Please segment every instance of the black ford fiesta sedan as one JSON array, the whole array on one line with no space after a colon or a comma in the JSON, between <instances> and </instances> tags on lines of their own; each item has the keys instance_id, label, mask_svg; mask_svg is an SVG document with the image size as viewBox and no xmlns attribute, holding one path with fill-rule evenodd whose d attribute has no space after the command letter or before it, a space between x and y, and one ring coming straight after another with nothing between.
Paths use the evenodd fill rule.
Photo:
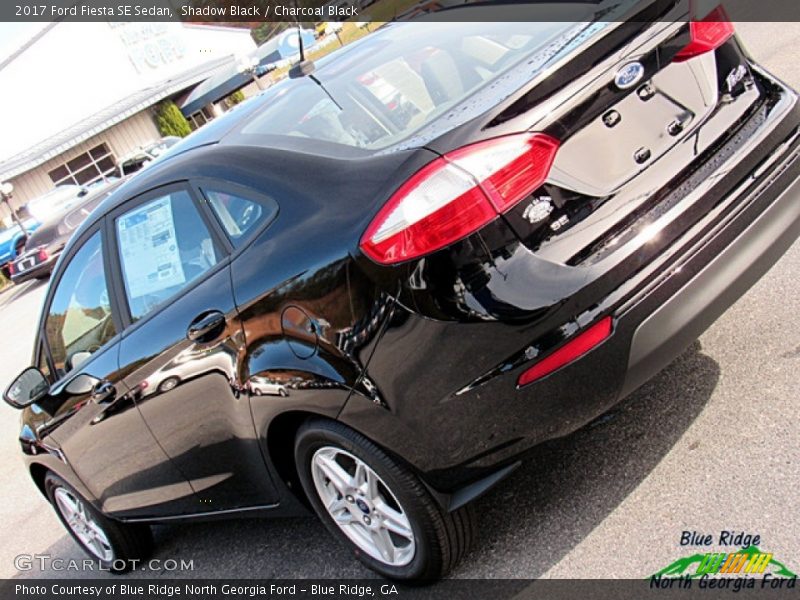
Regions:
<instances>
[{"instance_id":1,"label":"black ford fiesta sedan","mask_svg":"<svg viewBox=\"0 0 800 600\"><path fill-rule=\"evenodd\" d=\"M631 10L630 21L482 22L392 24L239 106L194 134L106 199L74 235L54 272L40 322L32 364L5 392L6 401L24 410L20 440L30 474L77 542L100 563L121 572L150 549L149 523L313 511L362 562L387 578L440 578L466 553L476 532L470 502L512 472L526 449L572 432L605 412L672 360L775 262L800 233L800 114L795 93L750 60L720 9L690 23L685 12L662 4Z\"/></svg>"}]
</instances>

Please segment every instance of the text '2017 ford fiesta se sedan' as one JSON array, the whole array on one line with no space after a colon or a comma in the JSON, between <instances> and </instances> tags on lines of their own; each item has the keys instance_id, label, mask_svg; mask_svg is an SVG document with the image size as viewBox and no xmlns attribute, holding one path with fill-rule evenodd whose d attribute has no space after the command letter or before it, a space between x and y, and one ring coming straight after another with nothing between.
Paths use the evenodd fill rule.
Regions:
<instances>
[{"instance_id":1,"label":"text '2017 ford fiesta se sedan'","mask_svg":"<svg viewBox=\"0 0 800 600\"><path fill-rule=\"evenodd\" d=\"M149 523L230 516L295 514L310 505L333 534L376 572L397 579L429 579L445 575L466 552L476 532L470 502L515 469L524 450L588 424L670 362L778 259L800 232L800 114L795 93L750 60L720 9L690 23L680 6L632 8L629 21L392 23L319 63L313 73L283 81L201 129L105 200L73 237L54 272L38 331L33 364L6 390L6 400L23 410L21 444L30 473L74 538L90 555L119 572L149 550Z\"/></svg>"}]
</instances>

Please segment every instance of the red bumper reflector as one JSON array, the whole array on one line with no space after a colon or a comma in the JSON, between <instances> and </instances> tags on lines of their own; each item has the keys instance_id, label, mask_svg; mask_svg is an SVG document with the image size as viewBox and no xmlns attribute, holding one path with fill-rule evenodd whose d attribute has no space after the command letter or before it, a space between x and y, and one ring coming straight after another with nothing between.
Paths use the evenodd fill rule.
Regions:
<instances>
[{"instance_id":1,"label":"red bumper reflector","mask_svg":"<svg viewBox=\"0 0 800 600\"><path fill-rule=\"evenodd\" d=\"M521 374L518 380L518 385L523 386L539 379L572 362L582 356L601 343L610 336L613 330L613 322L611 317L605 317L569 341L563 346Z\"/></svg>"}]
</instances>

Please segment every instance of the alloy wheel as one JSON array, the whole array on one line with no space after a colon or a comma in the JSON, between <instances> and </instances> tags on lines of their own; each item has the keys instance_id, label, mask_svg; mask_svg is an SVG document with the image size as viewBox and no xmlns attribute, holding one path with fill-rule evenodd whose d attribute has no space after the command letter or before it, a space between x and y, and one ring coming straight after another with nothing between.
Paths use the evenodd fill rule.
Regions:
<instances>
[{"instance_id":1,"label":"alloy wheel","mask_svg":"<svg viewBox=\"0 0 800 600\"><path fill-rule=\"evenodd\" d=\"M59 511L70 530L95 557L101 560L110 562L114 560L114 553L107 536L103 529L95 520L82 500L65 488L59 486L54 492L54 498Z\"/></svg>"},{"instance_id":2,"label":"alloy wheel","mask_svg":"<svg viewBox=\"0 0 800 600\"><path fill-rule=\"evenodd\" d=\"M318 494L329 515L346 536L369 556L388 565L398 567L409 564L415 556L415 538L408 516L392 491L373 469L356 456L338 447L324 446L316 451L312 459L312 477Z\"/></svg>"}]
</instances>

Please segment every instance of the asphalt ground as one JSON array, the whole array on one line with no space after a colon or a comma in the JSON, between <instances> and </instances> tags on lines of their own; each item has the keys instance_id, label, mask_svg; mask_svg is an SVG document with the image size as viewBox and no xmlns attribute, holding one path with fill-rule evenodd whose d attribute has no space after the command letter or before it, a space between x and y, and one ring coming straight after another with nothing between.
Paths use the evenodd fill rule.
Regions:
<instances>
[{"instance_id":1,"label":"asphalt ground","mask_svg":"<svg viewBox=\"0 0 800 600\"><path fill-rule=\"evenodd\" d=\"M800 418L798 414L800 356L800 244L796 244L772 270L698 340L684 355L600 422L541 448L511 477L476 503L481 530L476 548L452 575L458 578L642 578L691 552L679 544L683 530L718 536L723 529L760 535L762 547L795 571L800 571ZM356 578L373 576L334 541L314 517L271 520L242 520L156 527L157 559L192 561L193 570L172 572L163 568L133 573L138 577L176 576L197 578L306 577ZM18 555L40 555L79 560L84 557L31 482L19 456L17 412L0 405L0 545L0 578L85 577L98 574L34 567L19 569ZM0 294L0 384L4 385L27 364L45 285L33 282ZM756 59L796 88L800 88L800 23L745 23L737 28Z\"/></svg>"}]
</instances>

